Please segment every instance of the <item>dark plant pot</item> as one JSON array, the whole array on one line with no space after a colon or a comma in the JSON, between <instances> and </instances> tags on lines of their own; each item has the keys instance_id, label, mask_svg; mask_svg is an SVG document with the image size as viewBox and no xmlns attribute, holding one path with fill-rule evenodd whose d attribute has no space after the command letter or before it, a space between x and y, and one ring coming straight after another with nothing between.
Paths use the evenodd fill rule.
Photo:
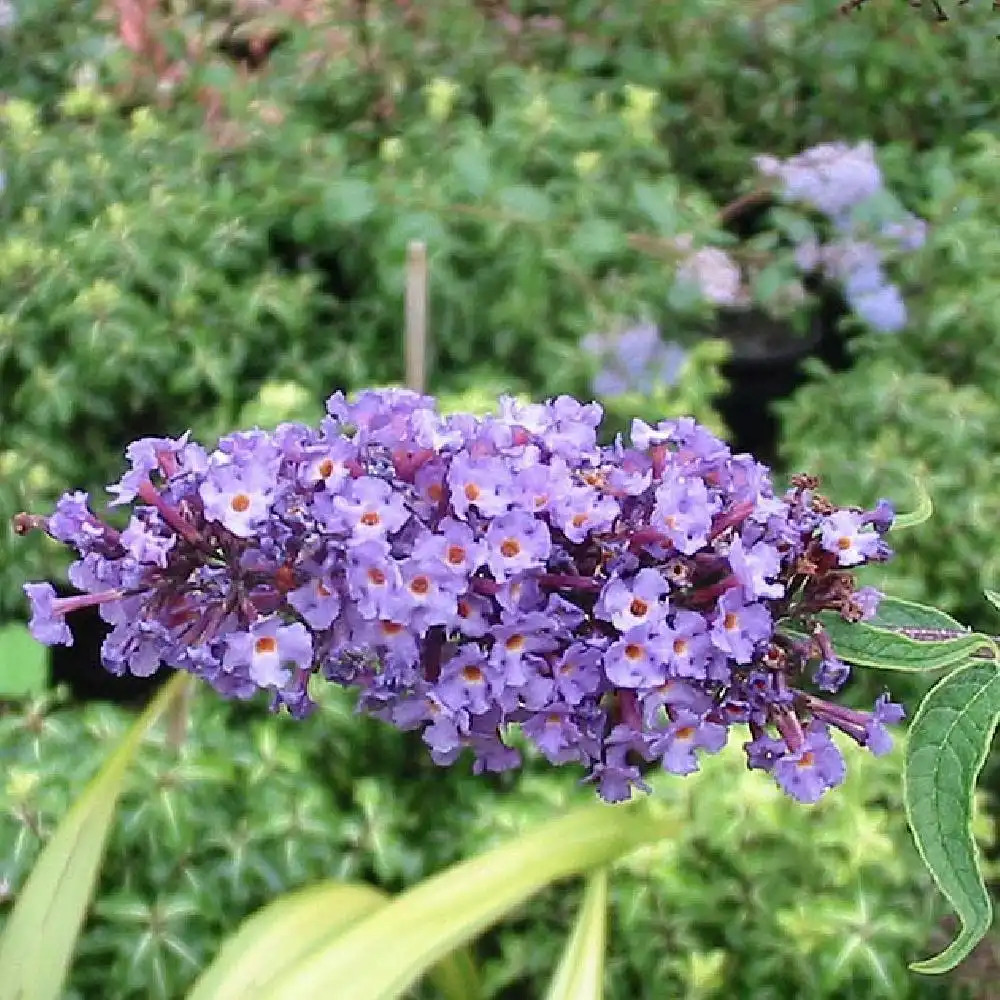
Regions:
<instances>
[{"instance_id":1,"label":"dark plant pot","mask_svg":"<svg viewBox=\"0 0 1000 1000\"><path fill-rule=\"evenodd\" d=\"M823 297L813 316L810 328L804 332L797 331L788 323L771 317L759 310L733 311L721 314L713 335L728 341L732 353L723 368L729 389L715 402L730 431L734 451L751 453L762 462L773 466L777 459L780 429L771 404L790 395L805 381L801 363L808 357L818 357L838 371L849 366L846 344L838 329L842 306L833 298Z\"/></svg>"}]
</instances>

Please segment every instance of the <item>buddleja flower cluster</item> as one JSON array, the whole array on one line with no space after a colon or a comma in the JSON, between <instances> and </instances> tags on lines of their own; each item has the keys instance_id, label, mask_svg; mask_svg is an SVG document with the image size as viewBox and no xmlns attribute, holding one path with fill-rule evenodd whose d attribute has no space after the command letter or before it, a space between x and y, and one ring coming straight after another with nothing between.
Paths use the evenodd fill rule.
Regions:
<instances>
[{"instance_id":1,"label":"buddleja flower cluster","mask_svg":"<svg viewBox=\"0 0 1000 1000\"><path fill-rule=\"evenodd\" d=\"M210 453L190 439L141 439L126 450L132 467L111 489L114 505L131 504L131 519L121 532L93 514L84 493L64 494L50 517L18 515L18 532L40 529L77 550L69 579L83 594L59 599L49 584L28 584L34 636L46 643L72 643L66 614L92 604L112 627L101 652L108 671L149 676L165 663L202 677L224 695L243 699L263 690L298 717L311 709L310 684L325 681L358 689L360 708L402 729L419 729L436 762L448 764L470 749L476 771L514 768L521 758L508 739L513 725L553 764L579 763L607 801L625 800L654 764L681 775L698 769L698 752L718 752L737 723L749 726L748 764L771 773L784 791L808 803L844 779L844 761L830 734L832 726L878 754L890 746L885 724L902 718L902 710L881 696L871 714L838 707L814 691L838 691L849 675L814 616L828 608L853 621L874 613L879 594L855 587L852 568L889 557L884 536L894 515L885 501L871 511L833 507L805 476L776 497L767 469L688 419L632 426L630 440L599 446L600 406L562 397L540 405L501 399L497 416L439 415L432 399L398 389L331 397L319 428L295 424L229 435Z\"/></svg>"},{"instance_id":2,"label":"buddleja flower cluster","mask_svg":"<svg viewBox=\"0 0 1000 1000\"><path fill-rule=\"evenodd\" d=\"M592 380L591 389L599 397L616 397L631 394L650 396L660 388L674 386L678 381L688 353L679 343L662 341L657 325L646 323L628 328L617 334L590 334L584 338L581 345L586 353L598 361L601 366Z\"/></svg>"},{"instance_id":3,"label":"buddleja flower cluster","mask_svg":"<svg viewBox=\"0 0 1000 1000\"><path fill-rule=\"evenodd\" d=\"M779 181L782 200L807 206L825 216L832 226L834 237L822 244L814 236L798 245L795 259L802 272L818 272L840 285L851 308L864 321L881 332L898 332L907 322L906 307L898 287L889 280L883 267L887 254L918 250L926 240L926 223L903 209L885 188L872 143L866 141L853 146L841 142L820 144L784 161L771 156L758 156L755 164L764 175Z\"/></svg>"}]
</instances>

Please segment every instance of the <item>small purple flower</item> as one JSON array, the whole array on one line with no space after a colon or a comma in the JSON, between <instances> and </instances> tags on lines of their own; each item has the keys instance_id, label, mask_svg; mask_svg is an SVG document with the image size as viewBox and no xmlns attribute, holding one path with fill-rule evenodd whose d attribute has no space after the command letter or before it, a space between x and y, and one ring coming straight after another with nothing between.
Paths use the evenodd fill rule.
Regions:
<instances>
[{"instance_id":1,"label":"small purple flower","mask_svg":"<svg viewBox=\"0 0 1000 1000\"><path fill-rule=\"evenodd\" d=\"M821 544L825 550L837 556L839 565L844 566L856 565L875 555L878 550L879 536L873 532L862 531L863 521L862 515L848 510L838 510L824 518L821 524Z\"/></svg>"},{"instance_id":2,"label":"small purple flower","mask_svg":"<svg viewBox=\"0 0 1000 1000\"><path fill-rule=\"evenodd\" d=\"M414 545L413 553L414 557L429 565L433 564L446 571L462 578L468 577L484 564L486 557L485 546L476 540L474 533L465 523L452 518L444 518L438 526L438 532L425 532Z\"/></svg>"},{"instance_id":3,"label":"small purple flower","mask_svg":"<svg viewBox=\"0 0 1000 1000\"><path fill-rule=\"evenodd\" d=\"M779 574L781 566L780 556L775 548L767 542L758 541L746 550L741 539L737 536L730 547L729 561L733 571L743 588L745 598L749 600L756 598L781 598L784 593L784 586L779 583L769 583L767 578L773 578Z\"/></svg>"},{"instance_id":4,"label":"small purple flower","mask_svg":"<svg viewBox=\"0 0 1000 1000\"><path fill-rule=\"evenodd\" d=\"M340 514L343 526L351 533L352 541L359 542L380 539L401 529L410 516L401 498L393 492L390 485L383 480L369 476L364 476L352 481L348 496L335 496L332 507Z\"/></svg>"},{"instance_id":5,"label":"small purple flower","mask_svg":"<svg viewBox=\"0 0 1000 1000\"><path fill-rule=\"evenodd\" d=\"M138 563L147 563L166 569L170 551L177 542L177 536L158 534L151 530L149 525L133 515L127 528L122 532L120 540L122 545Z\"/></svg>"},{"instance_id":6,"label":"small purple flower","mask_svg":"<svg viewBox=\"0 0 1000 1000\"><path fill-rule=\"evenodd\" d=\"M116 496L108 505L113 506L131 502L136 498L138 490L154 471L171 470L177 463L176 456L187 445L188 433L179 439L161 438L147 438L139 439L131 443L126 450L126 456L131 465L130 471L116 484L108 487L108 491Z\"/></svg>"},{"instance_id":7,"label":"small purple flower","mask_svg":"<svg viewBox=\"0 0 1000 1000\"><path fill-rule=\"evenodd\" d=\"M890 752L892 747L891 737L885 727L890 724L898 724L904 718L905 714L902 706L891 701L888 694L883 694L877 697L872 715L865 727L867 738L867 746L875 756L881 756Z\"/></svg>"},{"instance_id":8,"label":"small purple flower","mask_svg":"<svg viewBox=\"0 0 1000 1000\"><path fill-rule=\"evenodd\" d=\"M383 541L370 540L351 547L347 578L349 593L361 615L368 619L372 619L390 614L391 602L401 584L399 567L390 555L388 545Z\"/></svg>"},{"instance_id":9,"label":"small purple flower","mask_svg":"<svg viewBox=\"0 0 1000 1000\"><path fill-rule=\"evenodd\" d=\"M806 730L804 743L796 752L789 751L773 764L773 773L780 787L788 794L802 803L816 803L825 792L843 781L846 771L843 757L834 743L826 726L815 721Z\"/></svg>"},{"instance_id":10,"label":"small purple flower","mask_svg":"<svg viewBox=\"0 0 1000 1000\"><path fill-rule=\"evenodd\" d=\"M669 643L669 654L668 663L671 674L684 678L706 678L708 671L708 661L712 646L706 621L702 615L696 612L681 609L673 615L673 624L663 630L664 639Z\"/></svg>"},{"instance_id":11,"label":"small purple flower","mask_svg":"<svg viewBox=\"0 0 1000 1000\"><path fill-rule=\"evenodd\" d=\"M45 583L31 584L24 584L24 591L30 602L31 608L30 632L36 640L46 645L73 645L73 635L65 620L64 613L60 611L60 600L51 584Z\"/></svg>"},{"instance_id":12,"label":"small purple flower","mask_svg":"<svg viewBox=\"0 0 1000 1000\"><path fill-rule=\"evenodd\" d=\"M606 532L610 530L620 512L619 504L613 498L601 496L596 490L587 487L576 487L560 495L553 508L552 517L554 523L573 544L583 544L591 532Z\"/></svg>"},{"instance_id":13,"label":"small purple flower","mask_svg":"<svg viewBox=\"0 0 1000 1000\"><path fill-rule=\"evenodd\" d=\"M682 554L691 555L706 543L714 509L703 479L673 475L658 487L655 494L656 500L650 524L659 529Z\"/></svg>"},{"instance_id":14,"label":"small purple flower","mask_svg":"<svg viewBox=\"0 0 1000 1000\"><path fill-rule=\"evenodd\" d=\"M501 583L516 574L541 566L551 553L551 536L545 523L522 511L513 511L498 518L491 523L485 536L488 548L487 563L495 579Z\"/></svg>"},{"instance_id":15,"label":"small purple flower","mask_svg":"<svg viewBox=\"0 0 1000 1000\"><path fill-rule=\"evenodd\" d=\"M244 466L214 464L198 490L204 505L205 518L218 522L237 537L248 538L268 515L273 497L274 482L266 471L255 465Z\"/></svg>"},{"instance_id":16,"label":"small purple flower","mask_svg":"<svg viewBox=\"0 0 1000 1000\"><path fill-rule=\"evenodd\" d=\"M604 657L604 669L609 681L615 686L621 688L649 688L664 683L667 678L665 664L669 656L669 649L662 634L653 630L648 626L642 626L626 632L621 639L610 646Z\"/></svg>"},{"instance_id":17,"label":"small purple flower","mask_svg":"<svg viewBox=\"0 0 1000 1000\"><path fill-rule=\"evenodd\" d=\"M908 319L906 306L898 287L892 284L886 284L876 289L848 296L853 311L866 323L880 332L897 333L905 327Z\"/></svg>"},{"instance_id":18,"label":"small purple flower","mask_svg":"<svg viewBox=\"0 0 1000 1000\"><path fill-rule=\"evenodd\" d=\"M695 750L702 749L712 753L718 752L725 746L728 734L725 726L707 721L692 713L683 709L678 712L665 733L653 742L653 752L661 758L664 769L675 774L688 774L699 770Z\"/></svg>"},{"instance_id":19,"label":"small purple flower","mask_svg":"<svg viewBox=\"0 0 1000 1000\"><path fill-rule=\"evenodd\" d=\"M813 681L821 690L829 692L838 692L849 677L851 671L849 666L833 655L822 659L813 675Z\"/></svg>"},{"instance_id":20,"label":"small purple flower","mask_svg":"<svg viewBox=\"0 0 1000 1000\"><path fill-rule=\"evenodd\" d=\"M320 630L329 628L341 611L341 597L330 580L322 575L315 575L300 587L288 593L287 598L289 605L298 611L310 628Z\"/></svg>"},{"instance_id":21,"label":"small purple flower","mask_svg":"<svg viewBox=\"0 0 1000 1000\"><path fill-rule=\"evenodd\" d=\"M640 570L635 577L627 581L617 578L612 579L602 590L595 609L595 615L609 621L622 633L645 624L658 625L663 621L667 607L666 595L668 586L662 575L656 570L650 568Z\"/></svg>"},{"instance_id":22,"label":"small purple flower","mask_svg":"<svg viewBox=\"0 0 1000 1000\"><path fill-rule=\"evenodd\" d=\"M314 445L308 449L299 474L301 482L312 485L321 485L327 492L337 493L350 477L349 463L356 459L357 451L354 445L342 438L336 438L321 445Z\"/></svg>"},{"instance_id":23,"label":"small purple flower","mask_svg":"<svg viewBox=\"0 0 1000 1000\"><path fill-rule=\"evenodd\" d=\"M574 713L569 706L556 704L545 708L535 714L522 725L523 732L539 749L550 762L556 764L563 763L580 758L579 744L581 732L575 721Z\"/></svg>"},{"instance_id":24,"label":"small purple flower","mask_svg":"<svg viewBox=\"0 0 1000 1000\"><path fill-rule=\"evenodd\" d=\"M485 516L495 517L509 510L513 496L511 478L502 461L497 458L472 458L459 453L451 463L447 476L452 506L458 516L464 518L473 507Z\"/></svg>"},{"instance_id":25,"label":"small purple flower","mask_svg":"<svg viewBox=\"0 0 1000 1000\"><path fill-rule=\"evenodd\" d=\"M853 596L854 603L860 611L861 615L861 620L868 620L874 617L877 613L881 600L884 595L874 587L863 587L856 591Z\"/></svg>"},{"instance_id":26,"label":"small purple flower","mask_svg":"<svg viewBox=\"0 0 1000 1000\"><path fill-rule=\"evenodd\" d=\"M63 494L57 502L53 513L48 520L47 530L54 539L71 544L82 554L88 551L101 539L107 536L111 529L98 520L90 510L88 504L89 498L87 493L78 491Z\"/></svg>"},{"instance_id":27,"label":"small purple flower","mask_svg":"<svg viewBox=\"0 0 1000 1000\"><path fill-rule=\"evenodd\" d=\"M770 637L772 630L771 616L766 607L758 603L745 604L738 588L731 588L717 601L718 615L710 633L713 644L739 664L751 662L757 644Z\"/></svg>"},{"instance_id":28,"label":"small purple flower","mask_svg":"<svg viewBox=\"0 0 1000 1000\"><path fill-rule=\"evenodd\" d=\"M562 699L570 705L579 705L585 697L594 693L599 689L602 678L601 667L604 655L600 649L582 642L576 642L569 646L553 666L552 673L556 690Z\"/></svg>"},{"instance_id":29,"label":"small purple flower","mask_svg":"<svg viewBox=\"0 0 1000 1000\"><path fill-rule=\"evenodd\" d=\"M445 706L452 711L464 709L475 715L485 714L490 708L492 703L487 675L488 666L482 652L478 646L470 644L461 648L444 666L436 688L437 695Z\"/></svg>"},{"instance_id":30,"label":"small purple flower","mask_svg":"<svg viewBox=\"0 0 1000 1000\"><path fill-rule=\"evenodd\" d=\"M291 669L308 670L312 660L312 643L309 631L299 622L284 626L278 618L269 618L254 626L250 632L237 632L227 636L225 654L223 660L223 669L231 672L236 668L245 668L255 684L262 688L281 689L291 680Z\"/></svg>"}]
</instances>

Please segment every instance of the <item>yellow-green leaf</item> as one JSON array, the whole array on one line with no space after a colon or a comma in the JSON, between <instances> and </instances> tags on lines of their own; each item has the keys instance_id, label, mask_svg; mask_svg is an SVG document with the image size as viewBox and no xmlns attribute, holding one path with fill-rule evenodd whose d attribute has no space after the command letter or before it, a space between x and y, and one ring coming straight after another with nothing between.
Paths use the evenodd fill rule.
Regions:
<instances>
[{"instance_id":1,"label":"yellow-green leaf","mask_svg":"<svg viewBox=\"0 0 1000 1000\"><path fill-rule=\"evenodd\" d=\"M129 766L147 732L194 679L185 674L177 674L157 695L70 809L41 854L19 897L0 941L0 1000L59 1000L78 937L95 884L117 804Z\"/></svg>"},{"instance_id":2,"label":"yellow-green leaf","mask_svg":"<svg viewBox=\"0 0 1000 1000\"><path fill-rule=\"evenodd\" d=\"M606 929L607 893L607 872L603 869L590 877L572 934L563 953L558 969L546 995L546 1000L601 1000L603 993L603 979Z\"/></svg>"},{"instance_id":3,"label":"yellow-green leaf","mask_svg":"<svg viewBox=\"0 0 1000 1000\"><path fill-rule=\"evenodd\" d=\"M328 944L313 951L271 989L261 992L256 1000L327 1000L337 984L349 983L351 1000L391 1000L402 995L443 957L469 941L550 882L605 866L636 847L668 835L666 815L655 802L644 800L629 806L615 807L598 804L573 811L484 854L454 866L407 891L345 933L337 933Z\"/></svg>"},{"instance_id":4,"label":"yellow-green leaf","mask_svg":"<svg viewBox=\"0 0 1000 1000\"><path fill-rule=\"evenodd\" d=\"M201 973L187 1000L240 1000L257 995L314 948L385 905L388 897L378 889L364 885L335 883L312 887L285 895L250 916L224 944L212 963Z\"/></svg>"},{"instance_id":5,"label":"yellow-green leaf","mask_svg":"<svg viewBox=\"0 0 1000 1000\"><path fill-rule=\"evenodd\" d=\"M327 942L387 904L390 897L379 889L364 884L326 883L287 894L252 914L223 945L213 962L202 972L186 1000L243 1000L261 995L319 945ZM481 993L478 971L470 955L461 950L440 962L429 974L442 995L447 1000L477 1000Z\"/></svg>"}]
</instances>

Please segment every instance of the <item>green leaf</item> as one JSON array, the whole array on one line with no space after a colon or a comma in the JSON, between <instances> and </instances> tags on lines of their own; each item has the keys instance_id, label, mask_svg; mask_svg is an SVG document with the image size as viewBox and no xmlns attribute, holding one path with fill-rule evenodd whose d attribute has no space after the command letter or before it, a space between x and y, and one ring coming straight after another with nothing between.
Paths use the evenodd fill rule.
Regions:
<instances>
[{"instance_id":1,"label":"green leaf","mask_svg":"<svg viewBox=\"0 0 1000 1000\"><path fill-rule=\"evenodd\" d=\"M390 897L379 889L363 884L329 883L289 893L252 914L224 944L213 962L201 973L186 1000L240 1000L261 995L318 946L333 939L387 904ZM470 955L463 950L444 958L430 973L438 989L447 1000L474 1000L481 995L478 972Z\"/></svg>"},{"instance_id":2,"label":"green leaf","mask_svg":"<svg viewBox=\"0 0 1000 1000\"><path fill-rule=\"evenodd\" d=\"M904 530L922 524L932 516L934 509L930 495L920 479L914 479L919 497L916 509L910 513L897 516L894 520L892 526L892 531Z\"/></svg>"},{"instance_id":3,"label":"green leaf","mask_svg":"<svg viewBox=\"0 0 1000 1000\"><path fill-rule=\"evenodd\" d=\"M213 962L201 974L188 996L188 1000L242 1000L246 997L255 996L317 945L331 938L384 905L388 898L385 893L369 886L352 884L324 884L288 894L251 915L223 945Z\"/></svg>"},{"instance_id":4,"label":"green leaf","mask_svg":"<svg viewBox=\"0 0 1000 1000\"><path fill-rule=\"evenodd\" d=\"M992 590L986 589L984 593L988 601L998 610L1000 610L1000 594Z\"/></svg>"},{"instance_id":5,"label":"green leaf","mask_svg":"<svg viewBox=\"0 0 1000 1000\"><path fill-rule=\"evenodd\" d=\"M1000 673L993 662L969 662L941 680L925 697L909 729L904 776L904 795L908 821L921 857L961 920L962 928L957 938L939 955L910 966L916 971L933 974L947 972L959 964L991 927L991 902L983 881L971 826L975 783L986 758L1000 714Z\"/></svg>"},{"instance_id":6,"label":"green leaf","mask_svg":"<svg viewBox=\"0 0 1000 1000\"><path fill-rule=\"evenodd\" d=\"M478 198L484 196L489 188L491 172L490 157L480 142L465 144L455 151L452 158L452 163L456 174L464 183L465 188L473 195Z\"/></svg>"},{"instance_id":7,"label":"green leaf","mask_svg":"<svg viewBox=\"0 0 1000 1000\"><path fill-rule=\"evenodd\" d=\"M57 1000L62 996L64 982L97 878L105 846L128 768L147 732L193 682L189 674L178 673L157 695L70 809L41 854L16 903L0 941L0 1000Z\"/></svg>"},{"instance_id":8,"label":"green leaf","mask_svg":"<svg viewBox=\"0 0 1000 1000\"><path fill-rule=\"evenodd\" d=\"M598 218L592 218L586 220L577 227L571 239L571 247L575 254L585 259L589 263L602 261L623 252L626 244L624 232L620 227L606 220Z\"/></svg>"},{"instance_id":9,"label":"green leaf","mask_svg":"<svg viewBox=\"0 0 1000 1000\"><path fill-rule=\"evenodd\" d=\"M847 623L836 613L824 612L819 616L840 658L852 664L880 669L903 671L929 671L955 664L978 651L990 649L993 645L992 640L985 636L969 632L949 639L918 639L884 628L877 627L867 622Z\"/></svg>"},{"instance_id":10,"label":"green leaf","mask_svg":"<svg viewBox=\"0 0 1000 1000\"><path fill-rule=\"evenodd\" d=\"M499 191L499 200L502 207L508 211L521 217L522 221L535 222L544 222L548 220L551 214L551 206L549 200L543 191L526 185L513 185Z\"/></svg>"},{"instance_id":11,"label":"green leaf","mask_svg":"<svg viewBox=\"0 0 1000 1000\"><path fill-rule=\"evenodd\" d=\"M355 225L367 219L374 211L377 205L374 186L367 181L347 178L329 182L324 197L324 205L326 216L329 221L339 225Z\"/></svg>"},{"instance_id":12,"label":"green leaf","mask_svg":"<svg viewBox=\"0 0 1000 1000\"><path fill-rule=\"evenodd\" d=\"M35 640L25 626L13 623L0 627L0 699L21 698L41 693L48 686L49 672L49 649Z\"/></svg>"},{"instance_id":13,"label":"green leaf","mask_svg":"<svg viewBox=\"0 0 1000 1000\"><path fill-rule=\"evenodd\" d=\"M951 631L968 631L968 629L951 616L939 609L896 597L884 596L880 602L876 616L867 620L866 624L885 629L933 629Z\"/></svg>"},{"instance_id":14,"label":"green leaf","mask_svg":"<svg viewBox=\"0 0 1000 1000\"><path fill-rule=\"evenodd\" d=\"M661 235L672 235L676 233L678 226L677 193L674 187L664 184L653 185L643 182L637 182L634 187L634 195L637 207L655 226Z\"/></svg>"},{"instance_id":15,"label":"green leaf","mask_svg":"<svg viewBox=\"0 0 1000 1000\"><path fill-rule=\"evenodd\" d=\"M546 995L546 1000L601 1000L603 993L603 974L606 942L607 872L603 869L590 877L577 919L553 980Z\"/></svg>"},{"instance_id":16,"label":"green leaf","mask_svg":"<svg viewBox=\"0 0 1000 1000\"><path fill-rule=\"evenodd\" d=\"M642 844L651 842L669 833L663 808L647 800L623 807L595 805L573 811L484 854L454 866L400 895L378 912L309 955L293 970L288 970L275 987L259 994L258 1000L322 1000L330 995L330 983L351 983L351 1000L391 1000L402 995L438 960L477 935L549 883L605 865Z\"/></svg>"}]
</instances>

